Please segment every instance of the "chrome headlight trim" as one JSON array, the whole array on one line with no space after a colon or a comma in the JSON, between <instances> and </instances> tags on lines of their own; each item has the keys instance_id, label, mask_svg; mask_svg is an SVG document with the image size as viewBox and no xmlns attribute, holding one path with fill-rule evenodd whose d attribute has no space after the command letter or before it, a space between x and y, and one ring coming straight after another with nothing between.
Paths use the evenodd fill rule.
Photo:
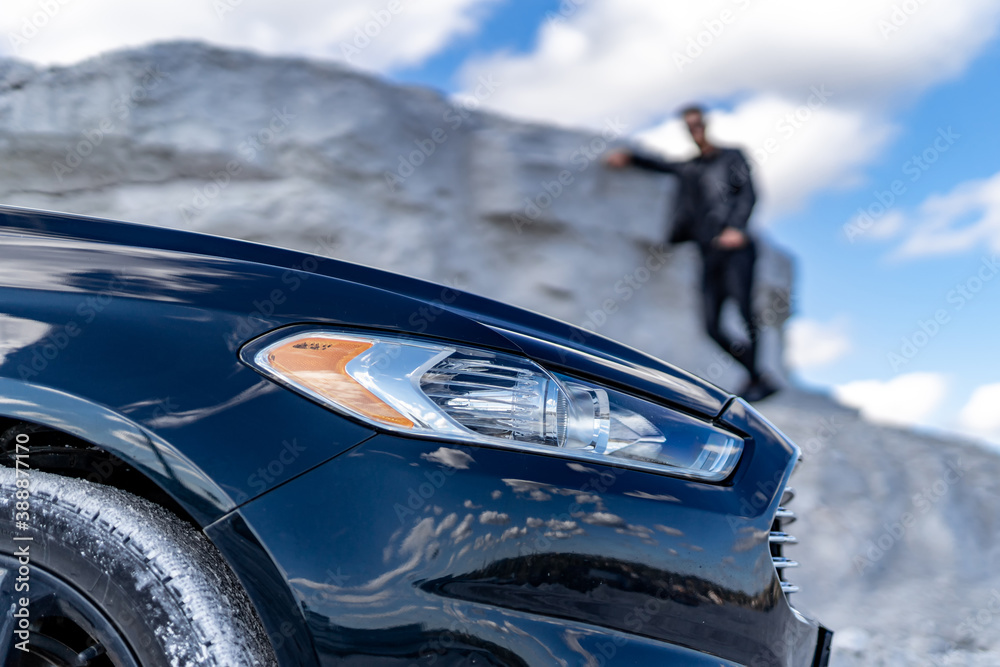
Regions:
<instances>
[{"instance_id":1,"label":"chrome headlight trim","mask_svg":"<svg viewBox=\"0 0 1000 667\"><path fill-rule=\"evenodd\" d=\"M269 378L327 408L378 429L403 435L522 450L608 466L640 470L711 483L724 482L737 468L746 444L740 435L655 402L566 373L550 371L526 357L483 348L399 334L304 325L276 330L248 343L239 353L243 362Z\"/></svg>"}]
</instances>

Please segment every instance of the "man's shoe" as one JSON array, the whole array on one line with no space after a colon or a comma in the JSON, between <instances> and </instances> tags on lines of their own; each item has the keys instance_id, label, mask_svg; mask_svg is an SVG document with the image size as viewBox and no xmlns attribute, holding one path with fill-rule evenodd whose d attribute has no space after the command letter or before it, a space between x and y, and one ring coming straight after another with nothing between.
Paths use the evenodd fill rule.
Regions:
<instances>
[{"instance_id":1,"label":"man's shoe","mask_svg":"<svg viewBox=\"0 0 1000 667\"><path fill-rule=\"evenodd\" d=\"M749 383L741 395L745 400L752 403L760 401L776 393L780 388L772 383L766 377L761 376Z\"/></svg>"}]
</instances>

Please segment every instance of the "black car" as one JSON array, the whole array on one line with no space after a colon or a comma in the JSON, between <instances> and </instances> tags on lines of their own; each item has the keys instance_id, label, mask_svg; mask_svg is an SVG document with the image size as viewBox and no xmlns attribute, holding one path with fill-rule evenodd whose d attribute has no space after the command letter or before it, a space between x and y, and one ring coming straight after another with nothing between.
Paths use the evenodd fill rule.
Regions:
<instances>
[{"instance_id":1,"label":"black car","mask_svg":"<svg viewBox=\"0 0 1000 667\"><path fill-rule=\"evenodd\" d=\"M0 650L5 665L770 665L826 665L831 633L793 608L782 544L790 543L787 483L800 451L745 402L662 361L557 321L453 289L319 256L181 231L5 207L0 210L0 511Z\"/></svg>"}]
</instances>

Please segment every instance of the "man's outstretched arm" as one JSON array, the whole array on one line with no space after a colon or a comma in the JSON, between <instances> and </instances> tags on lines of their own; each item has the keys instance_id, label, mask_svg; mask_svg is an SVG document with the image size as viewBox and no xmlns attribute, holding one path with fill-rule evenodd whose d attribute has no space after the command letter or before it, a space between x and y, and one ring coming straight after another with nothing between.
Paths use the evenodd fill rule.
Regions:
<instances>
[{"instance_id":1,"label":"man's outstretched arm","mask_svg":"<svg viewBox=\"0 0 1000 667\"><path fill-rule=\"evenodd\" d=\"M682 163L669 161L657 157L626 150L610 152L604 159L605 165L611 168L623 168L627 166L633 166L645 170L663 173L678 174Z\"/></svg>"}]
</instances>

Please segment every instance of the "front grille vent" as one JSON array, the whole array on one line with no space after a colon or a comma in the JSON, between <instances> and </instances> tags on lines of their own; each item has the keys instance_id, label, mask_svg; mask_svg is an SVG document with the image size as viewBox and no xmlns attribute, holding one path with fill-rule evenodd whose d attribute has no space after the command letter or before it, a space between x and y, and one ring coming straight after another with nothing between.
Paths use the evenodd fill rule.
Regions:
<instances>
[{"instance_id":1,"label":"front grille vent","mask_svg":"<svg viewBox=\"0 0 1000 667\"><path fill-rule=\"evenodd\" d=\"M772 560L778 576L782 590L786 595L800 591L799 587L785 580L786 569L798 567L799 563L786 557L783 552L784 545L796 544L798 540L793 536L785 532L785 528L796 520L795 513L787 509L787 505L794 499L795 493L793 488L789 487L784 490L780 504L774 518L769 536L769 543Z\"/></svg>"}]
</instances>

